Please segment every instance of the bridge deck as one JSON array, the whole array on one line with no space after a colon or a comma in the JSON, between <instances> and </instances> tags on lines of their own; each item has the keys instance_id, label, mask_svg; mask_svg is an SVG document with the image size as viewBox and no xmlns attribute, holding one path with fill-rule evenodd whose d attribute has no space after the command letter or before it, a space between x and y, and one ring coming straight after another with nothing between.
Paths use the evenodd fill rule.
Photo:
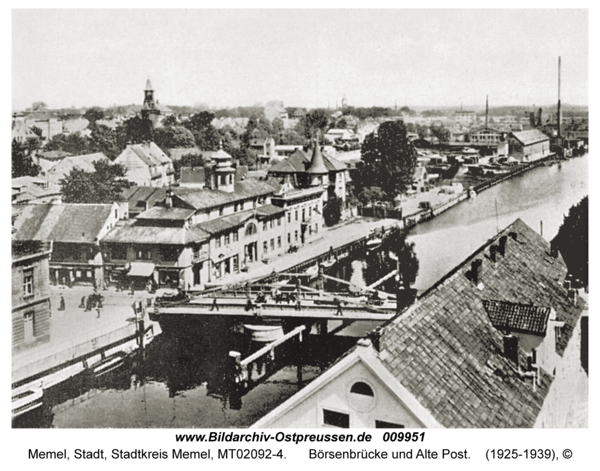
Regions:
<instances>
[{"instance_id":1,"label":"bridge deck","mask_svg":"<svg viewBox=\"0 0 600 471\"><path fill-rule=\"evenodd\" d=\"M379 306L368 306L364 303L348 304L342 305L342 316L336 315L337 307L326 300L302 299L300 309L297 309L296 303L276 303L272 301L268 301L259 307L255 305L252 310L246 310L246 299L241 297L237 298L217 298L217 306L212 310L213 298L205 297L194 299L186 303L167 305L155 305L155 314L159 316L184 315L210 316L214 315L225 316L239 316L254 317L261 316L265 318L299 318L334 319L384 321L393 317L396 311L395 304L389 303Z\"/></svg>"}]
</instances>

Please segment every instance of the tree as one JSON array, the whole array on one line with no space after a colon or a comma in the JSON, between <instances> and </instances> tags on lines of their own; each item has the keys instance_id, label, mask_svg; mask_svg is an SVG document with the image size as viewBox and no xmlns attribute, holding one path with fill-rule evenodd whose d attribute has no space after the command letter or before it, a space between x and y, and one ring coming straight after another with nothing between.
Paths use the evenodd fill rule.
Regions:
<instances>
[{"instance_id":1,"label":"tree","mask_svg":"<svg viewBox=\"0 0 600 471\"><path fill-rule=\"evenodd\" d=\"M162 125L166 127L169 126L174 126L178 125L178 121L175 115L167 115L162 121Z\"/></svg>"},{"instance_id":2,"label":"tree","mask_svg":"<svg viewBox=\"0 0 600 471\"><path fill-rule=\"evenodd\" d=\"M47 106L43 101L33 102L32 105L31 110L35 112L38 111L43 111L47 109Z\"/></svg>"},{"instance_id":3,"label":"tree","mask_svg":"<svg viewBox=\"0 0 600 471\"><path fill-rule=\"evenodd\" d=\"M20 143L16 139L12 139L12 167L11 172L12 178L17 178L23 176L37 176L41 170L39 166L35 164L31 155L28 151L28 145Z\"/></svg>"},{"instance_id":4,"label":"tree","mask_svg":"<svg viewBox=\"0 0 600 471\"><path fill-rule=\"evenodd\" d=\"M165 126L165 127L154 129L154 141L161 149L180 148L190 148L195 146L196 143L193 132L182 126Z\"/></svg>"},{"instance_id":5,"label":"tree","mask_svg":"<svg viewBox=\"0 0 600 471\"><path fill-rule=\"evenodd\" d=\"M82 135L79 131L72 134L58 134L52 137L44 147L45 151L62 151L67 152L73 155L86 155L94 152L94 145L92 140L86 136Z\"/></svg>"},{"instance_id":6,"label":"tree","mask_svg":"<svg viewBox=\"0 0 600 471\"><path fill-rule=\"evenodd\" d=\"M306 113L306 114L302 119L304 126L305 136L309 139L313 139L318 135L322 135L324 131L328 128L329 124L329 119L325 110L321 109L313 109Z\"/></svg>"},{"instance_id":7,"label":"tree","mask_svg":"<svg viewBox=\"0 0 600 471\"><path fill-rule=\"evenodd\" d=\"M220 137L217 131L211 123L215 117L214 113L207 111L202 111L191 116L190 119L182 123L183 126L192 132L197 147L203 150L215 150L218 148Z\"/></svg>"},{"instance_id":8,"label":"tree","mask_svg":"<svg viewBox=\"0 0 600 471\"><path fill-rule=\"evenodd\" d=\"M557 246L564 259L568 269L569 274L576 280L580 280L583 286L588 286L589 278L588 270L589 264L588 234L589 226L589 201L587 195L578 203L571 207L560 228L556 237L553 241Z\"/></svg>"},{"instance_id":9,"label":"tree","mask_svg":"<svg viewBox=\"0 0 600 471\"><path fill-rule=\"evenodd\" d=\"M83 116L84 119L88 120L89 123L87 128L92 129L96 125L96 121L104 119L104 110L99 107L92 107L87 109Z\"/></svg>"},{"instance_id":10,"label":"tree","mask_svg":"<svg viewBox=\"0 0 600 471\"><path fill-rule=\"evenodd\" d=\"M449 142L450 140L451 134L449 130L445 127L442 125L432 125L430 129L431 130L431 134L435 137L441 142Z\"/></svg>"},{"instance_id":11,"label":"tree","mask_svg":"<svg viewBox=\"0 0 600 471\"><path fill-rule=\"evenodd\" d=\"M138 144L147 141L153 141L153 127L152 122L148 119L142 118L138 116L134 116L127 120L120 126L117 129L117 142L119 148L124 149L128 143L131 144Z\"/></svg>"},{"instance_id":12,"label":"tree","mask_svg":"<svg viewBox=\"0 0 600 471\"><path fill-rule=\"evenodd\" d=\"M357 174L354 182L359 195L366 189L372 187L379 187L383 193L384 198L392 203L398 195L405 193L412 181L415 167L417 163L416 152L411 142L407 139L405 127L403 121L389 121L380 124L377 135L372 133L366 137L362 147L362 158L363 165L357 169Z\"/></svg>"},{"instance_id":13,"label":"tree","mask_svg":"<svg viewBox=\"0 0 600 471\"><path fill-rule=\"evenodd\" d=\"M107 204L117 201L123 190L131 186L131 182L125 179L126 170L122 165L110 163L107 159L101 159L94 162L95 172L89 172L75 168L60 181L62 195L64 203Z\"/></svg>"},{"instance_id":14,"label":"tree","mask_svg":"<svg viewBox=\"0 0 600 471\"><path fill-rule=\"evenodd\" d=\"M94 152L102 152L112 161L116 159L122 150L119 146L118 140L117 131L105 125L95 125L91 132L91 138Z\"/></svg>"},{"instance_id":15,"label":"tree","mask_svg":"<svg viewBox=\"0 0 600 471\"><path fill-rule=\"evenodd\" d=\"M333 196L335 197L329 199L323 209L323 216L325 224L330 227L338 224L341 219L342 213L343 204L343 200L337 196Z\"/></svg>"}]
</instances>

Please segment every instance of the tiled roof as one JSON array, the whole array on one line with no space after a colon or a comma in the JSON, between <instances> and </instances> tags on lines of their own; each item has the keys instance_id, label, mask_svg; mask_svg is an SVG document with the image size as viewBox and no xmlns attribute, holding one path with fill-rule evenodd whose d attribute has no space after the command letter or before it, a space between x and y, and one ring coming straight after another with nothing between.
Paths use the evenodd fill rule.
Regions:
<instances>
[{"instance_id":1,"label":"tiled roof","mask_svg":"<svg viewBox=\"0 0 600 471\"><path fill-rule=\"evenodd\" d=\"M134 144L128 145L126 149L117 158L118 162L123 154L130 152L135 153L147 166L162 165L171 162L171 159L153 142L148 142L150 143Z\"/></svg>"},{"instance_id":2,"label":"tiled roof","mask_svg":"<svg viewBox=\"0 0 600 471\"><path fill-rule=\"evenodd\" d=\"M192 209L182 208L176 208L172 207L168 208L159 206L154 206L143 212L136 217L136 219L157 220L159 219L164 220L186 220L190 218L196 211Z\"/></svg>"},{"instance_id":3,"label":"tiled roof","mask_svg":"<svg viewBox=\"0 0 600 471\"><path fill-rule=\"evenodd\" d=\"M95 170L94 162L100 160L108 158L103 153L99 152L99 153L77 156L73 156L67 157L61 160L49 169L48 169L46 173L48 180L59 185L60 180L70 173L75 168L88 172L94 172Z\"/></svg>"},{"instance_id":4,"label":"tiled roof","mask_svg":"<svg viewBox=\"0 0 600 471\"><path fill-rule=\"evenodd\" d=\"M125 189L121 195L122 201L128 201L130 210L135 208L144 207L150 208L163 201L166 197L166 188L162 188L145 186L132 186L132 187Z\"/></svg>"},{"instance_id":5,"label":"tiled roof","mask_svg":"<svg viewBox=\"0 0 600 471\"><path fill-rule=\"evenodd\" d=\"M548 307L543 307L503 301L484 300L483 303L485 309L492 324L496 329L527 333L544 336L546 332L547 324L551 309Z\"/></svg>"},{"instance_id":6,"label":"tiled roof","mask_svg":"<svg viewBox=\"0 0 600 471\"><path fill-rule=\"evenodd\" d=\"M186 245L195 242L203 241L208 239L209 235L201 229L197 227L187 228L182 228L147 226L141 226L126 224L117 226L105 236L101 239L103 243L124 243L147 244L170 245Z\"/></svg>"},{"instance_id":7,"label":"tiled roof","mask_svg":"<svg viewBox=\"0 0 600 471\"><path fill-rule=\"evenodd\" d=\"M198 210L202 210L225 205L234 202L260 196L265 196L272 193L277 189L272 182L249 178L240 182L235 182L235 191L231 192L225 192L218 190L203 189L195 190L193 189L173 188L174 197L179 199L192 208Z\"/></svg>"},{"instance_id":8,"label":"tiled roof","mask_svg":"<svg viewBox=\"0 0 600 471\"><path fill-rule=\"evenodd\" d=\"M108 204L42 204L26 206L15 224L17 232L12 239L17 240L33 240L72 243L94 243L105 224L111 213L112 205Z\"/></svg>"},{"instance_id":9,"label":"tiled roof","mask_svg":"<svg viewBox=\"0 0 600 471\"><path fill-rule=\"evenodd\" d=\"M311 164L311 159L302 149L298 149L287 158L275 164L269 168L269 173L297 173L306 172ZM323 162L328 171L339 171L346 170L347 166L338 160L324 153L322 153Z\"/></svg>"},{"instance_id":10,"label":"tiled roof","mask_svg":"<svg viewBox=\"0 0 600 471\"><path fill-rule=\"evenodd\" d=\"M205 171L204 167L182 167L180 170L180 183L182 184L193 183L198 184L205 183Z\"/></svg>"},{"instance_id":11,"label":"tiled roof","mask_svg":"<svg viewBox=\"0 0 600 471\"><path fill-rule=\"evenodd\" d=\"M513 132L511 135L525 145L530 145L539 142L546 141L550 139L542 132L537 129L530 130L517 132Z\"/></svg>"},{"instance_id":12,"label":"tiled roof","mask_svg":"<svg viewBox=\"0 0 600 471\"><path fill-rule=\"evenodd\" d=\"M519 219L486 244L422 295L415 305L383 326L380 341L380 357L384 365L401 384L445 427L497 428L533 426L549 389L551 377L540 367L540 385L535 388L516 373L510 362L503 354L503 334L493 326L484 306L484 301L508 302L552 307L556 313L557 321L564 321L563 333L556 342L556 352L562 356L585 303L579 298L576 306L567 298L567 290L561 286L568 272L562 258L552 258L548 243ZM495 262L485 250L507 235L504 255L497 254ZM476 287L471 262L476 259L482 261Z\"/></svg>"},{"instance_id":13,"label":"tiled roof","mask_svg":"<svg viewBox=\"0 0 600 471\"><path fill-rule=\"evenodd\" d=\"M260 219L285 212L285 209L272 205L264 205L254 210L248 210L225 216L198 224L197 226L209 233L213 234L238 227L245 223L248 220L254 217Z\"/></svg>"}]
</instances>

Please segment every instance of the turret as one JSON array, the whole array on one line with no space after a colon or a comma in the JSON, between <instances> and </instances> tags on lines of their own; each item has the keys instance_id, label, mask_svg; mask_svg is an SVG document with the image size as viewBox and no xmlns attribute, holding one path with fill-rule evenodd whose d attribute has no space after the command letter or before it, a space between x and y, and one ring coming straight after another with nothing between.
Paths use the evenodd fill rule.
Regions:
<instances>
[{"instance_id":1,"label":"turret","mask_svg":"<svg viewBox=\"0 0 600 471\"><path fill-rule=\"evenodd\" d=\"M311 186L327 185L328 181L328 170L325 165L320 149L319 142L317 137L313 151L312 159L310 167L306 170L309 175L310 183Z\"/></svg>"}]
</instances>

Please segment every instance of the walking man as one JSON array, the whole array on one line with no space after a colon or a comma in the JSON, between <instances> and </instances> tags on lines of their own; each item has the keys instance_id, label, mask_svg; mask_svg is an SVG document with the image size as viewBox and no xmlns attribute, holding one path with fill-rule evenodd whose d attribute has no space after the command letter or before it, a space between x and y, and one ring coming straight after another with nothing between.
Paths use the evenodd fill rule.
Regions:
<instances>
[{"instance_id":1,"label":"walking man","mask_svg":"<svg viewBox=\"0 0 600 471\"><path fill-rule=\"evenodd\" d=\"M60 311L64 311L65 309L65 302L64 297L61 293L60 300L60 301L58 309Z\"/></svg>"},{"instance_id":2,"label":"walking man","mask_svg":"<svg viewBox=\"0 0 600 471\"><path fill-rule=\"evenodd\" d=\"M342 309L342 303L340 299L336 297L334 299L334 303L336 306L337 310L335 315L338 316L343 316Z\"/></svg>"},{"instance_id":3,"label":"walking man","mask_svg":"<svg viewBox=\"0 0 600 471\"><path fill-rule=\"evenodd\" d=\"M217 311L219 311L219 307L218 307L216 294L213 294L213 300L212 305L210 311L212 311L216 308Z\"/></svg>"}]
</instances>

